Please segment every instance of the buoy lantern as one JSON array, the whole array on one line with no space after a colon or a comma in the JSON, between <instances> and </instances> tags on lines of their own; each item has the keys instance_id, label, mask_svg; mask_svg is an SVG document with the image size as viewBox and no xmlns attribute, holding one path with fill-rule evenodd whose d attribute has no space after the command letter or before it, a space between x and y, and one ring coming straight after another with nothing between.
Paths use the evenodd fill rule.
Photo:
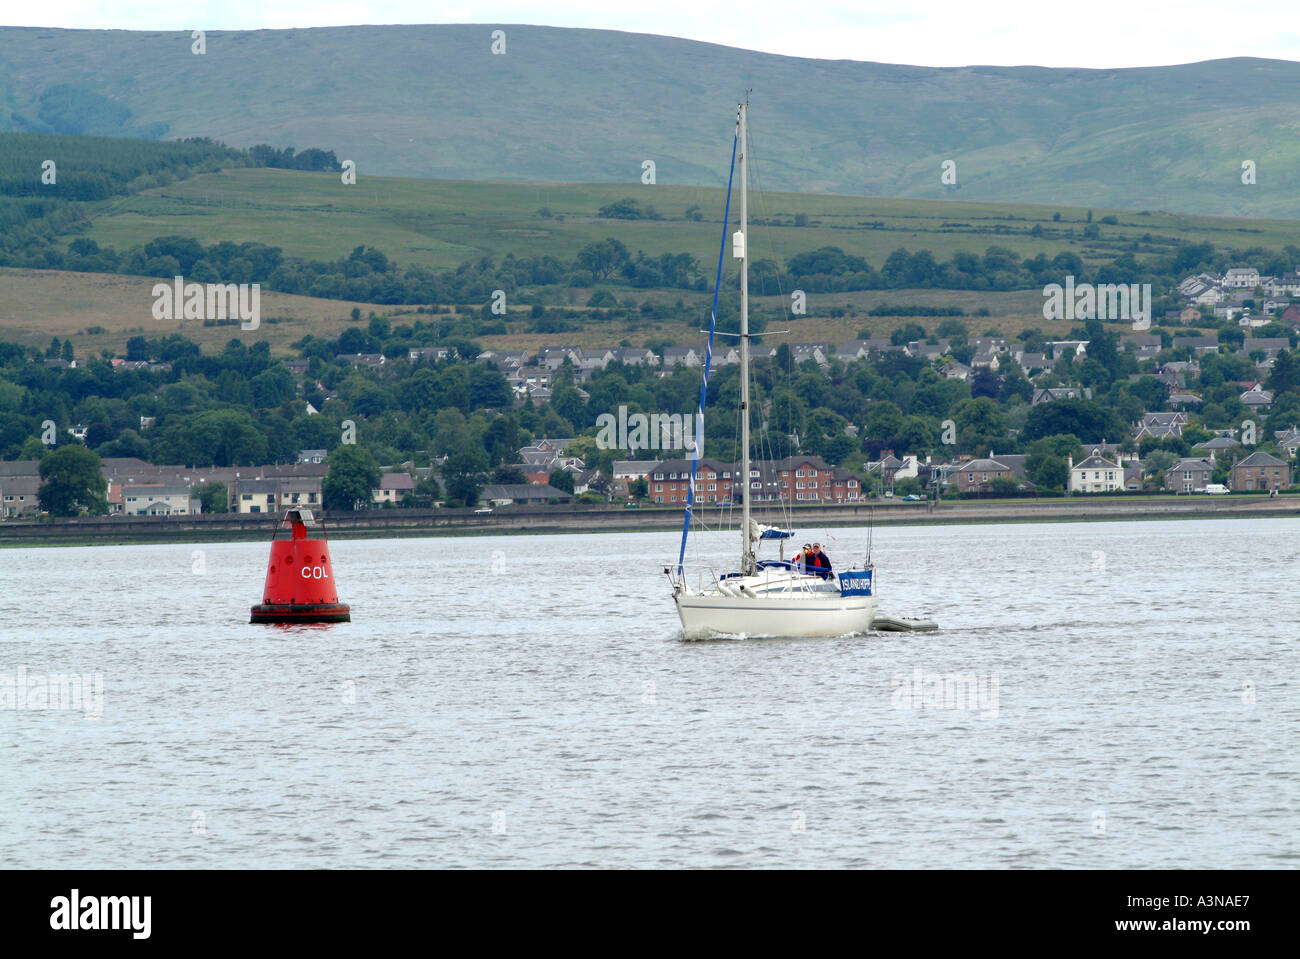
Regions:
<instances>
[{"instance_id":1,"label":"buoy lantern","mask_svg":"<svg viewBox=\"0 0 1300 959\"><path fill-rule=\"evenodd\" d=\"M273 535L262 603L252 607L250 623L319 623L350 622L350 606L338 602L333 570L323 525L318 525L310 509L289 509L277 524Z\"/></svg>"}]
</instances>

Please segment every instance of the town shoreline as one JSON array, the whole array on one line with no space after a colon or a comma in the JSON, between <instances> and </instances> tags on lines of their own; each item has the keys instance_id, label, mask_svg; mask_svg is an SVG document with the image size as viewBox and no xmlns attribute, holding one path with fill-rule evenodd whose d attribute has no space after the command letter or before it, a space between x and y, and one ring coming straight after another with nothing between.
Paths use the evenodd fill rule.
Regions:
<instances>
[{"instance_id":1,"label":"town shoreline","mask_svg":"<svg viewBox=\"0 0 1300 959\"><path fill-rule=\"evenodd\" d=\"M809 529L832 526L906 526L1140 520L1300 517L1300 496L1262 496L1200 497L1194 496L1086 498L918 503L878 502L873 505L792 507L786 515L790 526ZM382 509L324 516L330 538L338 539L664 531L682 528L681 508L647 507L638 509L559 506L501 507L486 515L469 510ZM271 537L278 514L211 514L196 516L138 517L118 516L0 523L0 547L69 546L257 541ZM696 513L698 527L734 528L740 512L703 506ZM774 513L771 521L786 522Z\"/></svg>"}]
</instances>

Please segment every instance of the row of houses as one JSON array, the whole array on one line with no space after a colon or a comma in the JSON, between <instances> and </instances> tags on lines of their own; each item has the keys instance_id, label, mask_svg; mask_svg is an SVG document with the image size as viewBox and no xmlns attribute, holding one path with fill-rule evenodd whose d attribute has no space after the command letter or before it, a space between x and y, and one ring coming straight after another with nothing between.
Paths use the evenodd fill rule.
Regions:
<instances>
[{"instance_id":1,"label":"row of houses","mask_svg":"<svg viewBox=\"0 0 1300 959\"><path fill-rule=\"evenodd\" d=\"M942 463L908 454L899 458L886 450L881 459L866 464L861 476L811 455L752 463L748 484L739 475L739 465L702 457L695 475L695 503L707 504L739 502L746 488L753 502L842 503L865 499L868 479L878 476L886 489L904 478L916 478L926 487L936 484L945 491L991 493L998 478L1010 479L1025 490L1034 488L1026 475L1026 454L997 454ZM1077 463L1069 457L1069 492L1090 493L1150 489L1136 453L1123 453L1119 444L1102 443L1089 447L1091 453ZM634 480L646 480L649 499L662 505L685 504L691 484L691 459L615 461L606 493L625 496ZM1209 483L1220 457L1241 452L1231 429L1193 447L1196 453L1165 472L1163 489L1176 492L1201 491ZM1228 484L1234 490L1253 491L1290 487L1292 471L1286 462L1261 451L1248 454L1230 469ZM565 454L569 439L544 439L519 451L532 484L544 484L553 469L565 469L575 475L575 490L582 492L576 478L587 473L581 459ZM1148 414L1142 425L1151 435L1177 435L1186 421L1185 414ZM1293 428L1275 435L1278 446L1294 459L1300 449L1300 428ZM516 501L551 499L553 492L514 497Z\"/></svg>"},{"instance_id":2,"label":"row of houses","mask_svg":"<svg viewBox=\"0 0 1300 959\"><path fill-rule=\"evenodd\" d=\"M1187 308L1166 313L1165 322L1194 323L1200 321L1202 308L1209 307L1218 319L1237 320L1239 327L1250 328L1262 326L1275 319L1300 326L1300 309L1292 304L1291 298L1300 296L1300 272L1288 271L1278 276L1262 275L1255 267L1233 267L1222 274L1202 273L1186 277L1177 284L1177 292L1187 300Z\"/></svg>"},{"instance_id":3,"label":"row of houses","mask_svg":"<svg viewBox=\"0 0 1300 959\"><path fill-rule=\"evenodd\" d=\"M322 451L303 451L301 463L225 468L202 468L149 464L137 458L104 458L102 464L110 515L145 516L195 515L202 512L201 491L209 484L224 484L229 511L249 514L273 513L290 506L320 507L322 503L322 483L328 469ZM0 519L35 514L39 509L39 460L0 461ZM371 504L399 503L416 485L411 472L397 471L383 474L379 487L371 491Z\"/></svg>"},{"instance_id":4,"label":"row of houses","mask_svg":"<svg viewBox=\"0 0 1300 959\"><path fill-rule=\"evenodd\" d=\"M226 487L229 510L246 513L273 512L286 505L320 506L321 486L327 467L321 463L277 464L250 467L210 468L151 464L134 457L107 457L101 461L110 515L191 515L201 513L200 493L206 485L220 483ZM0 517L12 518L35 513L39 510L40 464L38 460L0 461Z\"/></svg>"},{"instance_id":5,"label":"row of houses","mask_svg":"<svg viewBox=\"0 0 1300 959\"><path fill-rule=\"evenodd\" d=\"M169 372L172 368L172 363L149 360L129 360L122 358L114 358L109 361L112 371L130 371ZM52 369L78 369L78 362L75 358L71 360L55 357L38 360L44 367Z\"/></svg>"},{"instance_id":6,"label":"row of houses","mask_svg":"<svg viewBox=\"0 0 1300 959\"><path fill-rule=\"evenodd\" d=\"M1113 447L1092 446L1088 455L1076 463L1071 455L1067 462L1069 476L1067 488L1070 493L1089 494L1144 490L1148 488L1144 480L1145 470L1136 456L1126 456ZM986 493L994 490L994 481L1001 479L1013 481L1022 489L1033 488L1025 475L1023 455L992 455L940 468L939 482L944 488L970 493ZM1261 450L1233 463L1228 472L1227 487L1233 491L1256 492L1286 489L1292 485L1291 465ZM1215 455L1212 451L1205 457L1181 459L1164 471L1162 489L1179 493L1204 492L1211 483L1216 467Z\"/></svg>"},{"instance_id":7,"label":"row of houses","mask_svg":"<svg viewBox=\"0 0 1300 959\"><path fill-rule=\"evenodd\" d=\"M841 504L866 499L866 486L860 476L812 456L794 456L782 460L753 462L747 484L739 475L739 465L702 457L695 472L695 503L706 504L740 503L743 489L748 489L752 502L774 502ZM919 462L915 456L895 457L891 454L866 466L866 474L878 473L887 488L902 478L915 477L928 487L937 484L942 490L976 494L993 492L999 479L1011 480L1022 490L1034 489L1026 474L1026 454L992 454L987 457L958 460L948 463ZM1097 444L1078 462L1068 457L1068 492L1086 494L1147 490L1143 467L1136 455L1122 453L1116 444ZM639 478L646 480L650 500L663 505L686 504L691 482L692 460L679 459L659 461L621 461L614 464L614 481L621 486ZM1228 474L1228 488L1245 492L1284 489L1292 484L1290 464L1259 450L1234 463ZM1213 451L1201 458L1184 458L1164 472L1163 489L1172 492L1200 492L1210 484L1217 464Z\"/></svg>"},{"instance_id":8,"label":"row of houses","mask_svg":"<svg viewBox=\"0 0 1300 959\"><path fill-rule=\"evenodd\" d=\"M136 458L105 458L102 463L110 515L142 516L172 516L195 515L202 513L201 492L206 484L220 483L226 486L229 511L250 514L276 513L290 506L318 508L322 505L322 482L328 470L325 450L303 450L298 464L232 468L197 468L149 464ZM492 504L551 502L567 503L593 485L602 474L581 467L581 460L570 456L566 463L578 467L574 494L545 484L549 474L526 466L529 484L488 485L480 498ZM0 519L35 515L39 510L39 460L0 461ZM398 505L414 491L419 482L431 479L441 487L434 468L406 466L383 472L378 486L370 491L370 506ZM555 441L543 440L553 457Z\"/></svg>"},{"instance_id":9,"label":"row of houses","mask_svg":"<svg viewBox=\"0 0 1300 959\"><path fill-rule=\"evenodd\" d=\"M231 511L269 514L293 505L320 507L321 476L222 476L218 469L172 482L152 482L168 471L184 467L123 467L119 461L105 467L111 514L161 516L199 514L201 485L208 482L228 483ZM739 503L746 494L752 503L851 504L867 498L863 478L844 468L830 465L818 456L795 456L752 462L748 478L741 476L740 465L702 457L694 471L694 502L704 505ZM1025 471L1026 455L992 453L988 456L945 463L918 462L917 456L894 457L891 453L865 466L867 475L878 475L886 487L908 477L950 492L983 493L994 492L998 480L1011 480L1021 489L1033 489ZM1111 444L1099 444L1077 463L1069 457L1069 492L1087 494L1145 490L1142 463ZM616 461L608 494L627 493L631 482L645 480L649 499L663 505L686 504L692 484L692 461L686 458L657 461ZM1228 488L1245 492L1280 490L1292 486L1291 464L1258 450L1233 463L1228 472ZM0 517L13 518L37 512L40 478L32 473L38 461L0 461ZM1164 490L1181 493L1204 492L1216 468L1216 450L1232 440L1220 436L1206 443L1207 456L1183 458L1164 471ZM481 498L494 506L541 503L568 503L586 488L569 493L538 479L528 483L488 485ZM380 487L372 491L372 504L400 503L416 486L411 470L384 473ZM124 471L145 474L138 483L120 475ZM1300 430L1291 430L1292 448L1300 447ZM424 479L432 469L413 470Z\"/></svg>"},{"instance_id":10,"label":"row of houses","mask_svg":"<svg viewBox=\"0 0 1300 959\"><path fill-rule=\"evenodd\" d=\"M706 357L703 349L666 347L662 360L651 351L609 348L546 347L534 357L526 351L486 351L477 358L499 364L519 401L548 402L554 374L566 358L572 363L578 382L584 382L593 372L616 360L658 367L662 376L675 367L701 367ZM996 373L1012 360L1030 377L1051 369L1058 359L1069 354L1077 362L1087 357L1088 340L1047 341L1040 350L1028 350L1025 345L1002 337L977 337L969 343L974 352L968 364L951 359L938 370L945 378L969 380L982 369ZM948 338L899 344L880 338L851 340L834 347L826 342L789 344L795 364L811 360L825 370L835 358L851 361L893 353L930 362L949 355L953 346ZM1291 348L1287 337L1256 337L1248 335L1239 350L1241 355L1256 359L1261 378L1266 376L1280 352ZM1133 352L1139 362L1153 359L1165 348L1158 334L1127 334L1120 336L1120 350ZM1218 352L1225 347L1213 334L1172 337L1171 348L1189 350L1195 357ZM739 355L735 347L723 347L711 357L714 368L739 363ZM756 348L757 356L775 357L776 348ZM1044 394L1034 402L1062 397ZM1087 396L1085 390L1069 397Z\"/></svg>"},{"instance_id":11,"label":"row of houses","mask_svg":"<svg viewBox=\"0 0 1300 959\"><path fill-rule=\"evenodd\" d=\"M646 348L609 347L549 346L536 350L487 350L477 356L476 361L495 364L505 375L518 401L549 402L555 373L567 360L573 368L575 380L580 384L613 362L657 368L661 377L678 368L700 368L707 355L701 347L665 347L661 356ZM898 345L885 339L850 340L836 347L828 342L792 343L789 347L794 364L812 361L825 370L836 357L851 361L875 354L895 352L911 357L932 360L947 353L951 342L943 338L932 344L922 340ZM999 363L998 356L1009 349L1006 338L981 337L971 341L975 354L967 371L983 368L997 370ZM740 364L739 348L723 344L713 353L710 359L713 368ZM778 348L755 346L753 356L775 358ZM419 355L432 354L434 350L411 350L412 361Z\"/></svg>"}]
</instances>

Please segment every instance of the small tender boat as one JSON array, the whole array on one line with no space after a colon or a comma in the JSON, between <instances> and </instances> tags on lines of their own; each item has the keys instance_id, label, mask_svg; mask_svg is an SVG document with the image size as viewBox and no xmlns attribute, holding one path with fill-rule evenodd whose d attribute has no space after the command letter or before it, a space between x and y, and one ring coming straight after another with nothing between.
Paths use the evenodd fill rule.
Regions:
<instances>
[{"instance_id":1,"label":"small tender boat","mask_svg":"<svg viewBox=\"0 0 1300 959\"><path fill-rule=\"evenodd\" d=\"M916 618L894 617L878 613L873 620L872 629L880 631L911 632L930 632L938 630L938 625L932 620Z\"/></svg>"}]
</instances>

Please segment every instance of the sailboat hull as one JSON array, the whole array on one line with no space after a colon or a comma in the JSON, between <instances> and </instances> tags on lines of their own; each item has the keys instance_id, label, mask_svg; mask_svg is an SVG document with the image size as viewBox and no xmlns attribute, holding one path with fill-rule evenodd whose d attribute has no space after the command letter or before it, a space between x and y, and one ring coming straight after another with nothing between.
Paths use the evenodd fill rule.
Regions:
<instances>
[{"instance_id":1,"label":"sailboat hull","mask_svg":"<svg viewBox=\"0 0 1300 959\"><path fill-rule=\"evenodd\" d=\"M675 599L685 639L699 639L725 635L810 637L826 637L865 632L871 628L878 601L875 596L818 596L805 598L771 598L679 593Z\"/></svg>"}]
</instances>

